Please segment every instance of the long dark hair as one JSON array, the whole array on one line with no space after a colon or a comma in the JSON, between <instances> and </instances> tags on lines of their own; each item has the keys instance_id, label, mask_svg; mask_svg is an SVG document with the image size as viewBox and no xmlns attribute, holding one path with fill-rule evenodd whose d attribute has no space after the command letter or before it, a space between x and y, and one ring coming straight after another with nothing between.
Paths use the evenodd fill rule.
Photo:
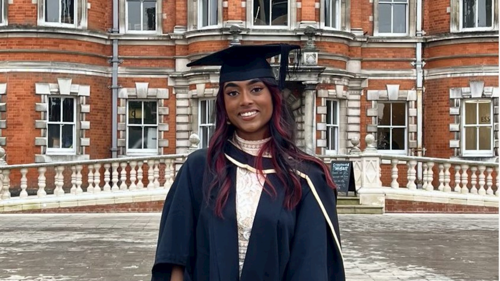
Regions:
<instances>
[{"instance_id":1,"label":"long dark hair","mask_svg":"<svg viewBox=\"0 0 500 281\"><path fill-rule=\"evenodd\" d=\"M268 152L274 156L270 159L279 179L285 188L285 197L284 204L287 209L291 210L299 203L302 195L302 189L299 176L293 171L298 169L299 165L304 161L308 161L321 167L325 175L327 183L332 189L335 189L335 185L329 173L327 166L320 160L301 151L295 144L295 120L274 79L264 78L266 79L260 79L270 91L273 104L273 113L269 123L269 132L271 140L265 143L257 156L255 165L257 170L262 174L262 161L264 152ZM224 155L224 149L233 135L235 130L234 126L226 123L227 119L223 93L223 85L220 85L216 100L216 129L209 143L207 159L207 165L208 173L212 176L213 180L209 183L208 194L215 189L219 190L215 199L214 210L216 215L222 218L222 211L228 199L231 183L227 168L228 166L227 160ZM269 184L269 189L264 191L276 196L276 188Z\"/></svg>"}]
</instances>

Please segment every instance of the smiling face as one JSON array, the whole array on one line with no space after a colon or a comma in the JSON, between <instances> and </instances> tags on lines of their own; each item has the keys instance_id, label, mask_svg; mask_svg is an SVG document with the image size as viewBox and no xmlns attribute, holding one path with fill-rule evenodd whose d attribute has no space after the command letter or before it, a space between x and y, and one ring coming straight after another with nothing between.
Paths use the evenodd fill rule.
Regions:
<instances>
[{"instance_id":1,"label":"smiling face","mask_svg":"<svg viewBox=\"0 0 500 281\"><path fill-rule=\"evenodd\" d=\"M269 136L269 128L268 124L272 116L273 108L271 93L265 84L260 79L251 79L253 80L226 82L224 86L223 91L223 97L227 116L230 123L235 126L237 135L247 140L260 140Z\"/></svg>"}]
</instances>

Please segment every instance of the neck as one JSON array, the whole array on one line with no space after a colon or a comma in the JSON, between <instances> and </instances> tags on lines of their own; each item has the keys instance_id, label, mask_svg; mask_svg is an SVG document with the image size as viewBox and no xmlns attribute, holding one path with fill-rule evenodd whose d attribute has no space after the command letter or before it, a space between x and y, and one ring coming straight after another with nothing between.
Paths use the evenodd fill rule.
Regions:
<instances>
[{"instance_id":1,"label":"neck","mask_svg":"<svg viewBox=\"0 0 500 281\"><path fill-rule=\"evenodd\" d=\"M270 137L260 140L246 140L240 137L235 133L232 142L245 152L254 156L258 156L259 153L263 145L268 142L271 138Z\"/></svg>"}]
</instances>

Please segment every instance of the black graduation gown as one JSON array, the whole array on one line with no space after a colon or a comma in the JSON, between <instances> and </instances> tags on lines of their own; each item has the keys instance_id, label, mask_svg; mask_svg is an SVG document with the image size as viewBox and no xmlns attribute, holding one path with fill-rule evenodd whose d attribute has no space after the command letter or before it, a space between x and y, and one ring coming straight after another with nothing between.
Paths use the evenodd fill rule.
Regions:
<instances>
[{"instance_id":1,"label":"black graduation gown","mask_svg":"<svg viewBox=\"0 0 500 281\"><path fill-rule=\"evenodd\" d=\"M281 183L271 168L269 159L264 159L264 168L268 178L276 189L277 193L274 197L263 190L257 209L240 281L345 281L345 276L336 209L336 194L328 187L322 170L314 165L305 165L301 172L303 191L302 198L296 209L290 210L284 208L283 201L285 193ZM229 164L228 173L233 184L227 203L223 211L224 219L218 218L203 200L203 179L207 150L201 149L190 154L178 173L165 201L160 227L156 256L152 272L152 281L170 281L172 265L185 266L184 281L239 281L238 248L235 195L236 170L238 166L251 169L254 157L229 144L225 151ZM322 208L316 199L315 193L321 200Z\"/></svg>"}]
</instances>

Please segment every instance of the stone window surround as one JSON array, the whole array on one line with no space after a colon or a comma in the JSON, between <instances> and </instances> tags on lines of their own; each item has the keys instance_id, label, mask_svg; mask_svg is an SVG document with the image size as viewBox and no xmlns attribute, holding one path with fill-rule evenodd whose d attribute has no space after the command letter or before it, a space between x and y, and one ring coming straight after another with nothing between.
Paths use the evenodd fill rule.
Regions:
<instances>
[{"instance_id":1,"label":"stone window surround","mask_svg":"<svg viewBox=\"0 0 500 281\"><path fill-rule=\"evenodd\" d=\"M5 129L7 124L6 123L6 98L4 98L6 94L7 88L7 84L5 83L0 83L0 146L5 146L6 144L6 137L2 137L2 129Z\"/></svg>"},{"instance_id":2,"label":"stone window surround","mask_svg":"<svg viewBox=\"0 0 500 281\"><path fill-rule=\"evenodd\" d=\"M379 0L369 0L373 2L373 17L371 18L373 22L373 32L374 36L386 36L390 37L405 36L415 36L416 30L416 0L408 0L408 4L407 25L407 34L401 34L379 33L378 30L378 8Z\"/></svg>"},{"instance_id":3,"label":"stone window surround","mask_svg":"<svg viewBox=\"0 0 500 281\"><path fill-rule=\"evenodd\" d=\"M34 0L37 1L38 21L38 26L52 26L69 28L73 28L86 29L88 25L88 10L90 6L90 3L88 3L88 0L74 0L76 5L76 10L75 23L73 24L49 23L45 22L45 0Z\"/></svg>"},{"instance_id":4,"label":"stone window surround","mask_svg":"<svg viewBox=\"0 0 500 281\"><path fill-rule=\"evenodd\" d=\"M126 4L127 0L119 0L119 32L122 34L157 34L159 35L163 33L162 24L163 15L162 0L156 0L156 5L157 3L156 10L156 31L127 31L127 23Z\"/></svg>"},{"instance_id":5,"label":"stone window surround","mask_svg":"<svg viewBox=\"0 0 500 281\"><path fill-rule=\"evenodd\" d=\"M191 122L192 133L199 135L199 101L202 99L216 99L217 94L218 92L218 88L209 88L205 89L198 94L198 90L192 90L188 92L190 104L190 108ZM189 136L186 137L189 138ZM200 144L201 146L201 141Z\"/></svg>"},{"instance_id":6,"label":"stone window surround","mask_svg":"<svg viewBox=\"0 0 500 281\"><path fill-rule=\"evenodd\" d=\"M340 16L340 20L338 20L339 26L338 28L334 28L326 26L325 25L325 7L324 3L329 0L321 0L321 2L319 6L320 12L320 25L319 23L320 28L330 30L338 30L349 31L350 29L350 4L351 0L336 0L340 2L340 9L337 16L341 15Z\"/></svg>"},{"instance_id":7,"label":"stone window surround","mask_svg":"<svg viewBox=\"0 0 500 281\"><path fill-rule=\"evenodd\" d=\"M86 121L86 117L90 112L90 104L87 103L90 96L90 85L83 85L73 84L71 78L58 78L56 83L35 83L35 93L40 96L40 103L36 103L35 110L41 114L41 119L35 121L35 128L40 129L41 133L40 137L35 137L35 146L40 146L40 154L35 155L35 163L48 162L68 161L81 160L87 160L91 158L86 153L86 147L90 146L90 138L85 138L86 131L90 129L90 121ZM53 155L47 154L47 137L48 97L52 95L61 96L71 96L75 97L76 107L76 128L75 147L76 153L71 155Z\"/></svg>"},{"instance_id":8,"label":"stone window surround","mask_svg":"<svg viewBox=\"0 0 500 281\"><path fill-rule=\"evenodd\" d=\"M0 0L0 21L0 26L4 26L8 25L8 7L9 5L8 0Z\"/></svg>"},{"instance_id":9,"label":"stone window surround","mask_svg":"<svg viewBox=\"0 0 500 281\"><path fill-rule=\"evenodd\" d=\"M343 85L337 85L336 89L322 90L318 90L318 96L321 100L321 104L316 107L316 114L320 116L321 121L316 124L316 131L319 131L321 137L316 142L317 148L321 149L319 154L324 155L347 154L348 141L347 136L347 127L350 126L347 119L348 92L343 90ZM337 142L338 146L336 151L327 150L327 141L326 137L327 131L326 121L327 115L327 106L326 102L329 100L334 100L338 102L338 129Z\"/></svg>"},{"instance_id":10,"label":"stone window surround","mask_svg":"<svg viewBox=\"0 0 500 281\"><path fill-rule=\"evenodd\" d=\"M154 100L158 102L158 132L157 136L158 140L158 151L153 155L163 155L163 148L170 146L168 140L164 138L164 133L169 131L169 124L164 122L165 116L169 115L169 109L165 100L169 98L169 90L166 88L149 88L149 83L136 82L136 88L120 88L118 95L118 145L117 143L118 151L118 155L121 157L128 156L127 147L127 138L126 134L127 130L127 101L135 99L140 100ZM138 155L138 153L133 153L134 157ZM149 153L141 154L139 155L150 155Z\"/></svg>"},{"instance_id":11,"label":"stone window surround","mask_svg":"<svg viewBox=\"0 0 500 281\"><path fill-rule=\"evenodd\" d=\"M399 90L399 84L386 84L386 90L367 90L367 100L372 102L372 107L367 110L367 117L372 117L372 124L367 124L367 133L372 133L375 137L375 141L377 141L378 119L378 102L395 102L402 101L406 102L407 118L406 122L407 126L406 135L407 142L405 145L406 149L403 153L406 155L412 155L414 150L417 148L417 99L416 90ZM377 151L382 154L386 153L389 154L394 154L395 152L381 150ZM399 150L397 154L401 154Z\"/></svg>"},{"instance_id":12,"label":"stone window surround","mask_svg":"<svg viewBox=\"0 0 500 281\"><path fill-rule=\"evenodd\" d=\"M454 123L450 124L449 128L450 132L454 134L454 139L450 140L449 147L454 149L454 157L461 158L480 158L483 160L497 156L494 152L499 150L499 141L498 137L499 129L499 105L500 87L484 87L484 81L469 81L469 87L450 88L449 92L450 98L450 114L454 119ZM490 156L483 156L463 155L464 148L461 147L462 127L461 116L463 111L462 106L464 100L473 100L476 99L491 99L493 110L493 148Z\"/></svg>"},{"instance_id":13,"label":"stone window surround","mask_svg":"<svg viewBox=\"0 0 500 281\"><path fill-rule=\"evenodd\" d=\"M465 32L478 31L499 30L499 23L498 0L493 0L493 12L492 27L484 28L471 28L461 29L462 22L462 18L461 9L462 0L451 0L449 9L450 13L450 32Z\"/></svg>"},{"instance_id":14,"label":"stone window surround","mask_svg":"<svg viewBox=\"0 0 500 281\"><path fill-rule=\"evenodd\" d=\"M222 27L223 15L223 1L219 0L214 0L218 2L217 25L211 25L204 27L198 27L198 23L200 20L201 14L198 12L200 8L201 4L201 0L194 0L192 1L187 1L187 16L188 24L187 22L188 28L187 26L188 30L205 29L218 28Z\"/></svg>"}]
</instances>

